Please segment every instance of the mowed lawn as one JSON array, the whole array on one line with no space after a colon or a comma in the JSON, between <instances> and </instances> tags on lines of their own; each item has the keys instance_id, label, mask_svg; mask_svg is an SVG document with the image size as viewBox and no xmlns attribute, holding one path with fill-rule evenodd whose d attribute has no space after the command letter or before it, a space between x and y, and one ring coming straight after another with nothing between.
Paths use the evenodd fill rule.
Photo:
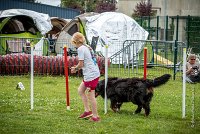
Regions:
<instances>
[{"instance_id":1,"label":"mowed lawn","mask_svg":"<svg viewBox=\"0 0 200 134\"><path fill-rule=\"evenodd\" d=\"M61 76L38 76L34 77L34 109L30 111L30 76L0 76L0 134L30 134L34 133L41 134L115 134L200 134L200 84L186 84L186 118L182 120L182 80L171 80L166 84L154 89L154 96L151 103L151 112L148 118L144 116L144 111L140 114L133 114L133 112L136 108L136 106L129 102L123 104L120 113L114 113L109 107L109 101L108 104L108 113L104 115L104 100L100 97L97 98L98 104L98 111L101 118L101 122L95 123L91 122L88 120L81 120L77 118L83 111L83 106L80 98L77 92L77 89L82 79L81 77L69 77L70 106L70 110L66 110L66 98L65 77ZM18 82L22 82L25 86L25 90L16 90L16 86ZM192 104L193 106L192 96L193 92L195 94L194 103L194 114L192 111ZM192 123L191 123L193 114L194 116L194 127L191 127Z\"/></svg>"}]
</instances>

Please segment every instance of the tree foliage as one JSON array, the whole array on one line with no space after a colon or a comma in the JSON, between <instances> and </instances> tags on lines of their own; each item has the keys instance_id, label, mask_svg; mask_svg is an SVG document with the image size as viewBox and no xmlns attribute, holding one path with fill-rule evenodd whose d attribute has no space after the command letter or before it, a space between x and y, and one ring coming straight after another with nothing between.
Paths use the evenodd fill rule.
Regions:
<instances>
[{"instance_id":1,"label":"tree foliage","mask_svg":"<svg viewBox=\"0 0 200 134\"><path fill-rule=\"evenodd\" d=\"M135 6L134 13L132 15L132 17L136 18L134 17L148 16L154 16L155 14L152 9L152 3L148 0L148 2L141 1L140 3L137 3L136 8Z\"/></svg>"},{"instance_id":2,"label":"tree foliage","mask_svg":"<svg viewBox=\"0 0 200 134\"><path fill-rule=\"evenodd\" d=\"M71 8L76 9L81 11L79 12L83 12L84 10L84 0L75 0L77 1L73 0L61 0L61 7Z\"/></svg>"},{"instance_id":3,"label":"tree foliage","mask_svg":"<svg viewBox=\"0 0 200 134\"><path fill-rule=\"evenodd\" d=\"M116 10L116 6L114 5L117 3L113 3L113 1L106 0L102 0L98 2L96 6L95 12L101 13L104 12L111 11L115 11Z\"/></svg>"},{"instance_id":4,"label":"tree foliage","mask_svg":"<svg viewBox=\"0 0 200 134\"><path fill-rule=\"evenodd\" d=\"M89 12L96 12L100 13L108 11L115 11L115 4L117 3L113 2L116 0L75 0L77 1L73 0L74 1L70 0L61 0L61 6L63 7L77 9L81 11L81 13L86 12L84 11Z\"/></svg>"},{"instance_id":5,"label":"tree foliage","mask_svg":"<svg viewBox=\"0 0 200 134\"><path fill-rule=\"evenodd\" d=\"M142 0L138 3L137 2L136 8L135 6L134 13L133 12L132 16L143 28L148 30L149 31L154 31L153 34L155 31L156 30L152 27L147 28L149 27L147 27L148 21L150 18L151 17L142 17L145 16L155 16L155 12L152 9L152 3L149 1L151 0L149 0L146 2L145 2Z\"/></svg>"}]
</instances>

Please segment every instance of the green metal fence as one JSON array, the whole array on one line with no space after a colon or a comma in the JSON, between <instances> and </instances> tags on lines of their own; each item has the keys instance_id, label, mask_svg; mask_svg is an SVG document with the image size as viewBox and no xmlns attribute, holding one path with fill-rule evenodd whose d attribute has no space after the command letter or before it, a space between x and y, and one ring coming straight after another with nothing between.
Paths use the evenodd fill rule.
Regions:
<instances>
[{"instance_id":1,"label":"green metal fence","mask_svg":"<svg viewBox=\"0 0 200 134\"><path fill-rule=\"evenodd\" d=\"M200 47L200 16L180 16L176 15L178 16L153 16L145 16L137 18L134 19L145 29L149 32L149 36L148 39L158 40L162 40L169 41L175 40L179 41L186 42L187 46L187 47L198 48ZM199 49L195 49L194 53L200 53L200 51Z\"/></svg>"},{"instance_id":2,"label":"green metal fence","mask_svg":"<svg viewBox=\"0 0 200 134\"><path fill-rule=\"evenodd\" d=\"M143 77L144 65L144 56L143 49L137 50L136 51L138 43L143 44L145 48L146 46L147 48L147 66L148 77L152 77L160 75L167 73L171 74L174 78L172 79L181 78L182 74L183 49L184 48L186 48L186 44L184 42L172 41L168 41L146 40L128 40L124 42L122 47L121 42L116 42L113 44L120 46L121 44L121 51L116 52L115 54L110 57L109 76L118 77Z\"/></svg>"},{"instance_id":3,"label":"green metal fence","mask_svg":"<svg viewBox=\"0 0 200 134\"><path fill-rule=\"evenodd\" d=\"M44 56L49 55L50 51L49 51L50 49L49 40L45 38L32 38L16 37L4 36L0 36L0 55L2 55L14 53L23 53L30 54L30 45L31 45L35 46L41 39L45 40L43 42L43 54Z\"/></svg>"}]
</instances>

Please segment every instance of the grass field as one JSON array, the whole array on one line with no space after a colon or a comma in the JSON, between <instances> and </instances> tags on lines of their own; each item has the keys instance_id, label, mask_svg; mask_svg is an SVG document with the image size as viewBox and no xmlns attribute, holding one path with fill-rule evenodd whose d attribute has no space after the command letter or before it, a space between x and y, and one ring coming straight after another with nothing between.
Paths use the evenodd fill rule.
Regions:
<instances>
[{"instance_id":1,"label":"grass field","mask_svg":"<svg viewBox=\"0 0 200 134\"><path fill-rule=\"evenodd\" d=\"M69 77L70 95L70 111L66 110L66 100L65 81L65 77L59 76L55 77L45 76L46 77L38 76L34 77L34 109L30 111L30 76L0 76L0 134L21 134L25 133L30 134L30 133L45 134L49 133L56 134L110 134L196 134L200 133L200 84L191 85L187 84L186 99L186 118L182 120L182 83L180 79L175 81L171 79L167 84L157 88L155 90L153 99L151 103L151 112L148 118L144 116L144 111L140 114L135 115L133 112L136 108L136 106L130 103L123 104L120 113L113 113L109 108L107 114L104 114L104 100L100 97L97 98L98 104L98 111L101 118L101 122L95 123L91 122L88 120L81 120L76 118L83 112L83 108L81 100L77 92L77 88L82 79L83 78ZM195 88L195 113L194 118L195 120L194 127L191 127L192 113L192 89ZM20 90L16 90L16 86L18 82L22 82L26 89L22 91Z\"/></svg>"}]
</instances>

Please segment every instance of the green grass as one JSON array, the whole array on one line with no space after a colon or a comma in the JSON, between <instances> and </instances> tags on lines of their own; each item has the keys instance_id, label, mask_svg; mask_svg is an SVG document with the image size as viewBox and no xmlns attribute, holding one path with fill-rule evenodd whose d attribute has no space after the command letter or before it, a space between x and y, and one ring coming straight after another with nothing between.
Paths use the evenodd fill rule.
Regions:
<instances>
[{"instance_id":1,"label":"green grass","mask_svg":"<svg viewBox=\"0 0 200 134\"><path fill-rule=\"evenodd\" d=\"M98 111L102 121L98 123L93 123L87 120L81 120L76 118L83 112L83 108L81 100L77 92L77 88L82 79L82 78L69 77L70 95L70 112L66 108L66 101L65 78L61 76L55 77L45 76L47 77L42 77L38 76L34 77L34 110L30 110L30 76L0 76L0 130L0 134L5 134L16 133L14 134L33 133L42 134L47 133L58 134L56 133L76 134L80 133L87 134L149 134L196 134L200 132L200 84L191 85L187 84L186 107L186 118L182 120L182 82L179 80L174 81L170 80L167 84L155 89L153 99L151 103L151 112L148 118L144 116L144 111L140 114L135 115L133 112L136 108L136 106L130 103L123 103L120 113L113 113L109 108L107 114L104 114L104 100L100 97L97 98L98 104ZM192 92L193 86L195 89L195 125L193 129L191 126L192 112ZM15 89L18 82L22 82L26 89L23 91Z\"/></svg>"}]
</instances>

